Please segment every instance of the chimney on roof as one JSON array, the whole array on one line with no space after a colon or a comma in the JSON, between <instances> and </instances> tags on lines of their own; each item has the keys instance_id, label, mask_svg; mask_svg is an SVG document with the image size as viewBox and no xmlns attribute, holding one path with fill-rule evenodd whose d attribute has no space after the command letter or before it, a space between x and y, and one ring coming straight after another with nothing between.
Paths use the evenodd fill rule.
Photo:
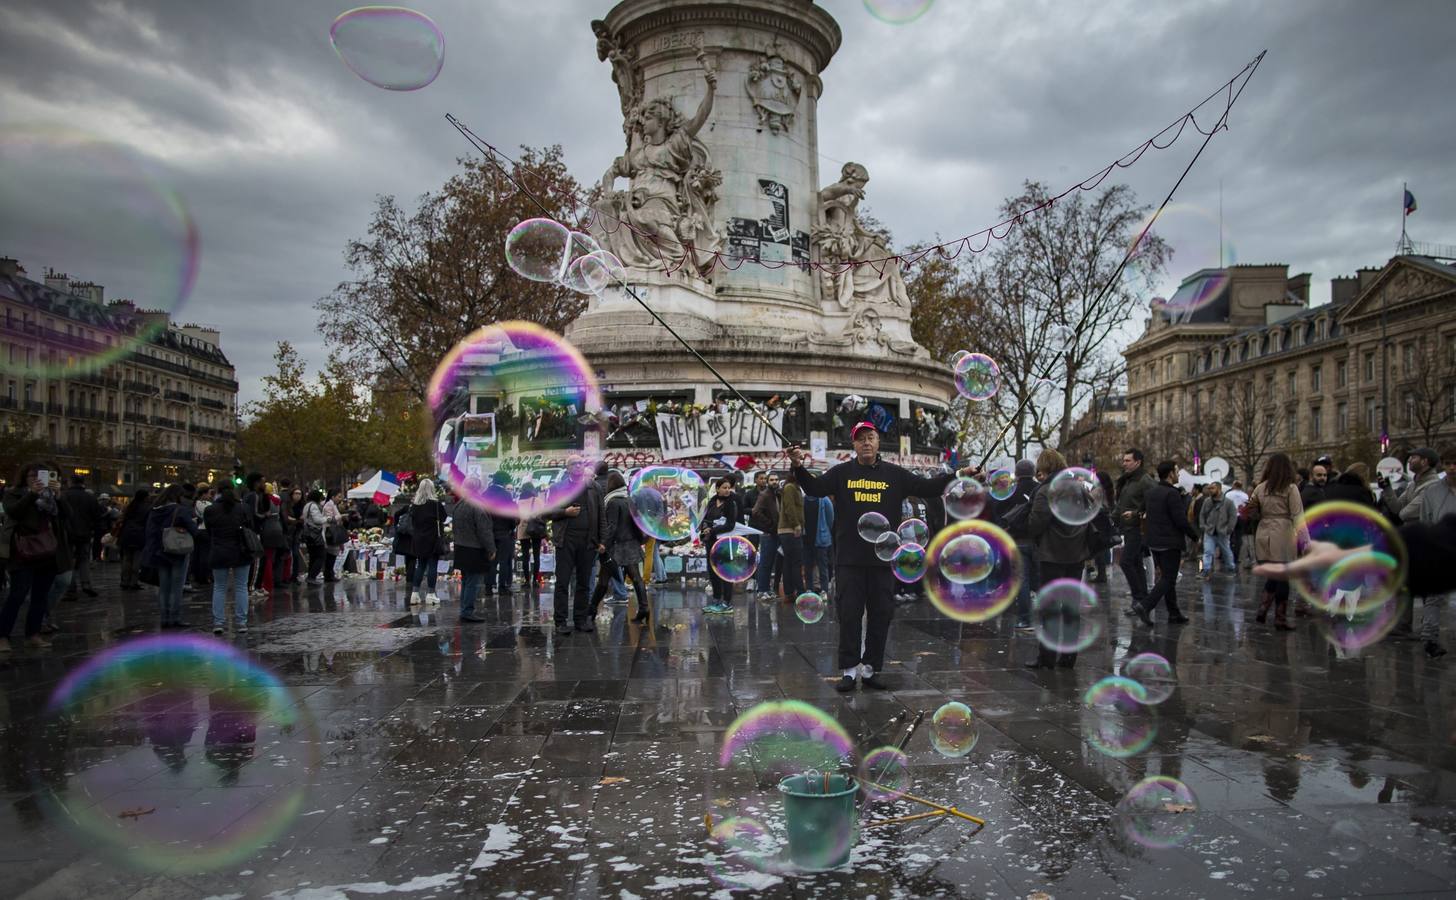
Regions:
<instances>
[{"instance_id":1,"label":"chimney on roof","mask_svg":"<svg viewBox=\"0 0 1456 900\"><path fill-rule=\"evenodd\" d=\"M182 326L182 331L186 334L213 347L218 347L220 343L220 331L215 328L190 323Z\"/></svg>"},{"instance_id":2,"label":"chimney on roof","mask_svg":"<svg viewBox=\"0 0 1456 900\"><path fill-rule=\"evenodd\" d=\"M1287 279L1287 290L1307 306L1309 302L1309 293L1311 277L1310 273L1299 273Z\"/></svg>"},{"instance_id":3,"label":"chimney on roof","mask_svg":"<svg viewBox=\"0 0 1456 900\"><path fill-rule=\"evenodd\" d=\"M69 277L66 273L62 273L48 267L45 272L44 280L44 284L49 288L63 292L69 292L70 288L70 281Z\"/></svg>"},{"instance_id":4,"label":"chimney on roof","mask_svg":"<svg viewBox=\"0 0 1456 900\"><path fill-rule=\"evenodd\" d=\"M84 298L93 303L100 305L104 304L104 286L87 281L88 282L71 282L69 292L76 296Z\"/></svg>"},{"instance_id":5,"label":"chimney on roof","mask_svg":"<svg viewBox=\"0 0 1456 900\"><path fill-rule=\"evenodd\" d=\"M1358 279L1353 276L1344 276L1331 279L1331 301L1334 306L1342 305L1352 301L1358 292Z\"/></svg>"},{"instance_id":6,"label":"chimney on roof","mask_svg":"<svg viewBox=\"0 0 1456 900\"><path fill-rule=\"evenodd\" d=\"M0 257L0 276L13 277L17 277L25 272L24 268L20 265L18 260L8 257Z\"/></svg>"},{"instance_id":7,"label":"chimney on roof","mask_svg":"<svg viewBox=\"0 0 1456 900\"><path fill-rule=\"evenodd\" d=\"M1383 269L1376 267L1368 267L1357 269L1356 275L1358 282L1358 292L1363 293L1376 279Z\"/></svg>"}]
</instances>

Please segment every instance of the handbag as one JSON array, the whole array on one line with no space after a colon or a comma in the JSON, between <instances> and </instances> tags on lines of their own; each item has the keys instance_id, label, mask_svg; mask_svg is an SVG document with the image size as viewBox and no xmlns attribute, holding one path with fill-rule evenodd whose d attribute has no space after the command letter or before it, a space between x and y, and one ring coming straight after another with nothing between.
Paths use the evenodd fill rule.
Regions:
<instances>
[{"instance_id":1,"label":"handbag","mask_svg":"<svg viewBox=\"0 0 1456 900\"><path fill-rule=\"evenodd\" d=\"M347 543L349 535L348 530L340 523L329 523L326 529L326 543L330 546L341 546Z\"/></svg>"},{"instance_id":2,"label":"handbag","mask_svg":"<svg viewBox=\"0 0 1456 900\"><path fill-rule=\"evenodd\" d=\"M42 522L41 530L34 534L25 534L17 531L14 536L15 553L14 558L22 562L32 562L54 557L58 549L58 542L48 522Z\"/></svg>"},{"instance_id":3,"label":"handbag","mask_svg":"<svg viewBox=\"0 0 1456 900\"><path fill-rule=\"evenodd\" d=\"M240 526L241 538L244 549L250 556L259 557L263 555L263 546L259 535L251 528L244 526Z\"/></svg>"},{"instance_id":4,"label":"handbag","mask_svg":"<svg viewBox=\"0 0 1456 900\"><path fill-rule=\"evenodd\" d=\"M175 524L181 507L179 505L174 508L174 515L171 523L162 535L162 549L164 553L173 556L185 556L194 551L195 543L193 536L185 529L178 529Z\"/></svg>"}]
</instances>

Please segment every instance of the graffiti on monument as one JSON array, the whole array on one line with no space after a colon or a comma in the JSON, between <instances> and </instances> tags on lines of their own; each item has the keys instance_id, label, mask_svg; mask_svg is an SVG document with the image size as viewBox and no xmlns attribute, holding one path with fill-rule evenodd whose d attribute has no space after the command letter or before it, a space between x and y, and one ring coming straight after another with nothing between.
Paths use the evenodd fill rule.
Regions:
<instances>
[{"instance_id":1,"label":"graffiti on monument","mask_svg":"<svg viewBox=\"0 0 1456 900\"><path fill-rule=\"evenodd\" d=\"M741 259L790 261L800 267L808 266L810 239L807 232L791 230L788 188L779 182L768 179L759 179L760 192L769 199L772 206L772 214L760 219L734 217L727 220L727 232L730 255Z\"/></svg>"}]
</instances>

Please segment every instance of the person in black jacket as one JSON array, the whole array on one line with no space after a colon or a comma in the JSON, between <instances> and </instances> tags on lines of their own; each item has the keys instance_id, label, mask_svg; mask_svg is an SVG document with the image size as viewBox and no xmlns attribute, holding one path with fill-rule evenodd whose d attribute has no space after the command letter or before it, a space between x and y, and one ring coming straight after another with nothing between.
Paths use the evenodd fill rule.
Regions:
<instances>
[{"instance_id":1,"label":"person in black jacket","mask_svg":"<svg viewBox=\"0 0 1456 900\"><path fill-rule=\"evenodd\" d=\"M85 478L81 475L72 475L71 486L64 492L63 496L69 509L69 532L75 572L69 595L74 599L77 589L91 597L98 597L98 592L93 588L90 570L92 536L102 515L98 500L85 486Z\"/></svg>"},{"instance_id":2,"label":"person in black jacket","mask_svg":"<svg viewBox=\"0 0 1456 900\"><path fill-rule=\"evenodd\" d=\"M1173 461L1163 461L1157 467L1158 481L1147 493L1147 546L1152 550L1159 577L1146 602L1134 608L1138 618L1144 625L1153 626L1151 615L1161 601L1167 605L1169 623L1180 624L1190 621L1177 607L1176 586L1182 557L1185 538L1193 539L1197 535L1188 520L1186 500L1176 486L1177 466Z\"/></svg>"},{"instance_id":3,"label":"person in black jacket","mask_svg":"<svg viewBox=\"0 0 1456 900\"><path fill-rule=\"evenodd\" d=\"M1374 509L1378 509L1378 504L1369 486L1369 470L1363 462L1355 462L1325 487L1322 496L1323 502L1333 502L1340 501L1356 503Z\"/></svg>"},{"instance_id":4,"label":"person in black jacket","mask_svg":"<svg viewBox=\"0 0 1456 900\"><path fill-rule=\"evenodd\" d=\"M650 612L647 593L639 570L644 557L642 546L643 536L631 515L627 486L623 475L614 471L607 475L604 538L607 552L616 568L631 585L636 597L638 612L631 622L641 624L649 622ZM606 580L598 579L591 600L591 611L594 615L609 586Z\"/></svg>"},{"instance_id":5,"label":"person in black jacket","mask_svg":"<svg viewBox=\"0 0 1456 900\"><path fill-rule=\"evenodd\" d=\"M879 454L879 433L871 422L861 421L850 430L856 458L830 468L825 474L815 477L804 466L803 450L796 445L788 448L793 476L806 495L832 498L835 509L837 612L839 622L838 665L842 675L835 689L842 693L854 690L857 674L862 685L879 691L889 687L875 675L884 668L884 652L894 609L894 581L889 562L878 559L873 547L858 535L858 521L867 512L879 512L887 522L898 521L905 497L938 497L954 477L951 473L930 477L915 476L904 468L882 460ZM862 635L861 618L867 616L868 628Z\"/></svg>"},{"instance_id":6,"label":"person in black jacket","mask_svg":"<svg viewBox=\"0 0 1456 900\"><path fill-rule=\"evenodd\" d=\"M138 579L139 557L145 545L145 526L151 503L151 495L148 489L142 488L137 490L123 512L120 521L120 532L118 538L121 565L120 589L130 591L140 590L141 585Z\"/></svg>"},{"instance_id":7,"label":"person in black jacket","mask_svg":"<svg viewBox=\"0 0 1456 900\"><path fill-rule=\"evenodd\" d=\"M244 541L242 532L249 524L250 515L240 503L232 486L224 483L218 491L217 499L204 510L203 521L209 538L208 549L209 556L204 565L212 571L212 606L213 634L221 635L225 628L228 587L232 586L235 628L238 633L246 633L249 609L248 575L253 559Z\"/></svg>"},{"instance_id":8,"label":"person in black jacket","mask_svg":"<svg viewBox=\"0 0 1456 900\"><path fill-rule=\"evenodd\" d=\"M1040 583L1039 567L1035 551L1035 542L1027 533L1030 505L1039 485L1035 477L1036 463L1028 458L1016 462L1014 469L1016 483L1012 494L1004 500L992 500L987 507L988 517L993 523L1006 530L1016 542L1017 549L1026 568L1014 606L1016 617L1015 630L1028 632L1034 630L1031 619L1032 603L1032 586ZM1018 510L1017 517L1021 524L1011 528L1006 517L1014 510Z\"/></svg>"},{"instance_id":9,"label":"person in black jacket","mask_svg":"<svg viewBox=\"0 0 1456 900\"><path fill-rule=\"evenodd\" d=\"M423 602L429 605L438 605L440 601L436 593L439 560L446 550L444 534L445 508L437 496L435 485L431 478L420 479L410 510L411 528L411 541L416 563L413 579L407 588L406 605L410 604L411 596L419 593L422 586L428 586Z\"/></svg>"},{"instance_id":10,"label":"person in black jacket","mask_svg":"<svg viewBox=\"0 0 1456 900\"><path fill-rule=\"evenodd\" d=\"M599 555L605 552L604 533L604 506L602 493L594 481L587 481L584 489L563 508L546 516L551 523L551 535L556 557L554 598L556 633L560 637L571 634L573 629L584 632L594 632L595 628L589 615L591 576ZM562 481L566 484L582 484L587 460L573 456L568 463L571 473Z\"/></svg>"},{"instance_id":11,"label":"person in black jacket","mask_svg":"<svg viewBox=\"0 0 1456 900\"><path fill-rule=\"evenodd\" d=\"M702 546L710 552L715 541L732 531L739 522L740 510L733 489L733 482L727 477L723 477L714 485L715 494L706 504L701 521L699 535ZM703 611L707 613L726 613L732 610L733 583L724 581L716 574L710 564L708 571L714 602L704 607Z\"/></svg>"},{"instance_id":12,"label":"person in black jacket","mask_svg":"<svg viewBox=\"0 0 1456 900\"><path fill-rule=\"evenodd\" d=\"M50 591L58 572L70 569L67 521L70 514L65 501L51 479L57 477L54 463L32 463L21 468L12 485L3 495L3 507L6 519L12 526L7 568L9 590L0 613L0 652L11 652L9 636L23 606L29 603L24 627L27 646L35 649L47 649L51 644L41 633Z\"/></svg>"},{"instance_id":13,"label":"person in black jacket","mask_svg":"<svg viewBox=\"0 0 1456 900\"><path fill-rule=\"evenodd\" d=\"M519 518L492 513L492 539L494 546L493 572L487 568L482 592L487 599L493 596L493 587L504 597L510 596L513 588L513 569L516 535ZM496 509L510 508L515 505L506 486L510 479L507 473L497 472L491 476L491 483L486 489L486 495L496 501Z\"/></svg>"},{"instance_id":14,"label":"person in black jacket","mask_svg":"<svg viewBox=\"0 0 1456 900\"><path fill-rule=\"evenodd\" d=\"M171 531L184 531L195 538L197 531L192 504L184 501L181 484L172 484L165 489L148 515L146 525L146 544L143 551L143 562L157 570L160 623L161 628L180 628L186 625L182 618L182 596L186 570L190 553L174 553L166 550L165 537Z\"/></svg>"}]
</instances>

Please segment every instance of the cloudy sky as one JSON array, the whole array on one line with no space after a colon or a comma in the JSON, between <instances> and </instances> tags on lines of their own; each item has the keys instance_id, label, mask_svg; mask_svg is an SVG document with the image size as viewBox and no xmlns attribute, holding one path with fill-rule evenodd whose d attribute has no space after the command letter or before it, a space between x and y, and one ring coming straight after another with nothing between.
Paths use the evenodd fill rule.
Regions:
<instances>
[{"instance_id":1,"label":"cloudy sky","mask_svg":"<svg viewBox=\"0 0 1456 900\"><path fill-rule=\"evenodd\" d=\"M1386 261L1400 232L1400 183L1409 182L1421 208L1409 221L1414 239L1456 245L1456 182L1449 176L1456 133L1448 92L1456 80L1456 17L1442 0L1371 2L1324 0L1075 3L1028 0L938 0L918 22L894 27L869 16L860 0L822 0L844 29L843 46L827 70L819 114L823 171L854 158L872 172L867 203L902 243L975 231L995 221L998 203L1028 178L1062 188L1097 170L1168 123L1267 48L1268 56L1234 111L1230 131L1216 137L1180 191L1174 275L1217 261L1220 185L1226 250L1238 263L1280 262L1313 274L1315 302L1327 301L1329 278ZM606 65L597 62L588 22L611 4L585 1L421 0L413 5L438 23L448 42L443 73L425 90L401 94L372 87L345 68L329 47L329 25L351 3L319 0L8 0L0 44L0 125L65 125L129 145L161 166L196 218L203 252L195 290L179 317L220 327L247 400L256 399L276 341L287 338L320 363L327 352L315 333L314 303L341 279L344 241L363 232L376 194L412 198L443 183L468 148L442 117L451 111L499 146L561 144L577 177L594 180L620 148L619 102ZM1198 145L1191 131L1168 152L1152 153L1122 178L1148 203L1161 198ZM94 270L104 255L79 245L63 259L32 259L0 245L0 255L19 255L33 276L49 265L107 285L109 297L129 294L128 273Z\"/></svg>"}]
</instances>

